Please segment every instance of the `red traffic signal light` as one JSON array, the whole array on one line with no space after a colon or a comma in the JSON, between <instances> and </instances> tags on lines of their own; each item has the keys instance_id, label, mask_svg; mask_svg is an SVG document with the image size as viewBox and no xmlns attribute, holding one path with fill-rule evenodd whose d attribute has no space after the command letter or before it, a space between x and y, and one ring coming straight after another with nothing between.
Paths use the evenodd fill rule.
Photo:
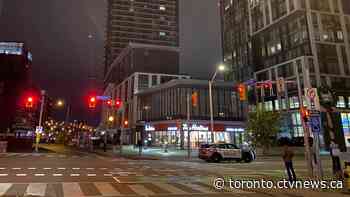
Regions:
<instances>
[{"instance_id":1,"label":"red traffic signal light","mask_svg":"<svg viewBox=\"0 0 350 197\"><path fill-rule=\"evenodd\" d=\"M94 109L92 108L96 108L96 97L94 96L90 96L89 101L89 108Z\"/></svg>"},{"instance_id":2,"label":"red traffic signal light","mask_svg":"<svg viewBox=\"0 0 350 197\"><path fill-rule=\"evenodd\" d=\"M107 100L107 102L106 102L109 107L111 107L113 105L112 100Z\"/></svg>"},{"instance_id":3,"label":"red traffic signal light","mask_svg":"<svg viewBox=\"0 0 350 197\"><path fill-rule=\"evenodd\" d=\"M33 108L34 104L34 97L33 96L29 96L28 98L27 96L26 103L26 108Z\"/></svg>"},{"instance_id":4,"label":"red traffic signal light","mask_svg":"<svg viewBox=\"0 0 350 197\"><path fill-rule=\"evenodd\" d=\"M122 105L122 100L121 102L118 98L115 103L116 108L119 109Z\"/></svg>"}]
</instances>

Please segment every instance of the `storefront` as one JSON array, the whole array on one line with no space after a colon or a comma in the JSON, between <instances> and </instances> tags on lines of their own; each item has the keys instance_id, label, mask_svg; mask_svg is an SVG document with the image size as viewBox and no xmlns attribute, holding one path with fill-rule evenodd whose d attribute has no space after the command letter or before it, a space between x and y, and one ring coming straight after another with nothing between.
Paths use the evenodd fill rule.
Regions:
<instances>
[{"instance_id":1,"label":"storefront","mask_svg":"<svg viewBox=\"0 0 350 197\"><path fill-rule=\"evenodd\" d=\"M350 146L350 113L348 112L343 112L342 114L341 112L341 117L343 132L344 132L345 144L348 149Z\"/></svg>"},{"instance_id":2,"label":"storefront","mask_svg":"<svg viewBox=\"0 0 350 197\"><path fill-rule=\"evenodd\" d=\"M181 124L171 123L166 124L162 123L156 124L149 123L145 125L145 143L149 146L162 146L167 143L171 147L180 148L183 144L186 149L188 142L188 132L190 132L190 143L192 148L197 148L201 144L211 143L213 136L215 143L233 143L238 145L243 143L245 138L244 133L244 128L240 126L227 124L214 124L214 132L209 132L209 123L199 124L201 123L193 123L189 125L185 123Z\"/></svg>"}]
</instances>

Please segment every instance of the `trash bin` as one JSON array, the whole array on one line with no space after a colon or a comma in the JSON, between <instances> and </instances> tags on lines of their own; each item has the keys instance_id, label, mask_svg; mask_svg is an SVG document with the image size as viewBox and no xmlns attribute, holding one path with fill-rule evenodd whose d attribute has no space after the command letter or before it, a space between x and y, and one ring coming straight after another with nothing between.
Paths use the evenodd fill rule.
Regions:
<instances>
[{"instance_id":1,"label":"trash bin","mask_svg":"<svg viewBox=\"0 0 350 197\"><path fill-rule=\"evenodd\" d=\"M0 153L6 153L7 151L7 141L0 141Z\"/></svg>"}]
</instances>

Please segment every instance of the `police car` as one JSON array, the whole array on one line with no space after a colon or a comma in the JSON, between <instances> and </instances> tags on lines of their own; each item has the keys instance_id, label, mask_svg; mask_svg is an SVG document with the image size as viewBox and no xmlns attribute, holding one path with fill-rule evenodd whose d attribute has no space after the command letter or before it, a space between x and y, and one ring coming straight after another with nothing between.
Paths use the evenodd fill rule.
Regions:
<instances>
[{"instance_id":1,"label":"police car","mask_svg":"<svg viewBox=\"0 0 350 197\"><path fill-rule=\"evenodd\" d=\"M199 158L209 162L219 162L223 160L234 160L238 162L243 161L247 163L248 163L256 159L256 155L254 150L250 147L248 145L244 145L240 147L234 144L225 143L221 143L219 144L203 144L199 149Z\"/></svg>"}]
</instances>

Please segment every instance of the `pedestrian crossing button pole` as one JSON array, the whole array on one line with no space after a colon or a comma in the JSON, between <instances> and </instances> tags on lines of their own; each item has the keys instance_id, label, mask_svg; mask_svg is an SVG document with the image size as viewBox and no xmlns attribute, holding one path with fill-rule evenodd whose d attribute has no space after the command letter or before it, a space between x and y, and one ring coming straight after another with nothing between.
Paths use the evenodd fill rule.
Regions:
<instances>
[{"instance_id":1,"label":"pedestrian crossing button pole","mask_svg":"<svg viewBox=\"0 0 350 197\"><path fill-rule=\"evenodd\" d=\"M41 99L41 103L39 119L39 124L36 129L36 139L35 148L35 152L38 152L38 148L40 140L40 136L42 132L43 128L42 130L42 123L43 113L45 102L45 92L46 94L45 90L42 90L41 93L42 98Z\"/></svg>"}]
</instances>

